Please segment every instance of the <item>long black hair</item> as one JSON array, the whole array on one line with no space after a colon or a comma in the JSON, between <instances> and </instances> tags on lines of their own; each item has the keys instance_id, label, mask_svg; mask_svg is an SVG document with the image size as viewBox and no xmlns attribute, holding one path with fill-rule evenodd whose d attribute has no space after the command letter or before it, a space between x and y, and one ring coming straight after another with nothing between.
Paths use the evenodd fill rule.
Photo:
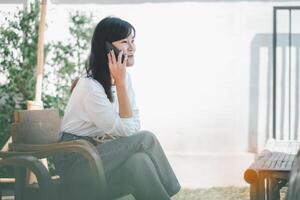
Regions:
<instances>
[{"instance_id":1,"label":"long black hair","mask_svg":"<svg viewBox=\"0 0 300 200\"><path fill-rule=\"evenodd\" d=\"M88 77L91 77L99 82L104 88L106 94L111 103L113 102L113 98L111 89L112 83L108 62L107 54L105 46L105 41L112 42L123 39L129 36L133 32L135 36L135 28L128 22L116 17L106 17L99 22L96 27L94 31L91 43L91 50L89 58L86 69Z\"/></svg>"}]
</instances>

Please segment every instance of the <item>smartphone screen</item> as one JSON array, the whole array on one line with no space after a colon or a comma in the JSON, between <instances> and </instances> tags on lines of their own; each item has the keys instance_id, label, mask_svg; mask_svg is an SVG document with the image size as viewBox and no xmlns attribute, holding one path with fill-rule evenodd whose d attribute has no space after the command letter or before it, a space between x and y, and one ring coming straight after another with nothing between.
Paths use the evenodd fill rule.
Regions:
<instances>
[{"instance_id":1,"label":"smartphone screen","mask_svg":"<svg viewBox=\"0 0 300 200\"><path fill-rule=\"evenodd\" d=\"M112 49L114 51L116 58L117 60L118 58L118 56L120 52L120 50L116 48L113 44L107 41L105 43L106 48L106 52L109 53ZM123 62L125 58L124 54L123 53L121 62Z\"/></svg>"}]
</instances>

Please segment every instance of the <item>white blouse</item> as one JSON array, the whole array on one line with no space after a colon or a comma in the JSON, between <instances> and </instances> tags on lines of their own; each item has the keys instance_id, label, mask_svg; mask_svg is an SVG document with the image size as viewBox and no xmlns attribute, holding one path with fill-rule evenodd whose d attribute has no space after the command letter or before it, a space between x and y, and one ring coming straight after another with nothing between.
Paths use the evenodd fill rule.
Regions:
<instances>
[{"instance_id":1,"label":"white blouse","mask_svg":"<svg viewBox=\"0 0 300 200\"><path fill-rule=\"evenodd\" d=\"M137 132L140 128L140 122L139 111L136 104L134 92L130 76L127 72L126 78L128 97L131 105L133 116L130 118L120 118L119 113L119 107L116 86L112 86L112 92L114 100L112 103L108 99L103 87L99 82L92 78L84 77L80 78L72 93L66 108L65 111L61 126L61 131L82 136L102 136L105 134L110 134L116 136L128 136Z\"/></svg>"}]
</instances>

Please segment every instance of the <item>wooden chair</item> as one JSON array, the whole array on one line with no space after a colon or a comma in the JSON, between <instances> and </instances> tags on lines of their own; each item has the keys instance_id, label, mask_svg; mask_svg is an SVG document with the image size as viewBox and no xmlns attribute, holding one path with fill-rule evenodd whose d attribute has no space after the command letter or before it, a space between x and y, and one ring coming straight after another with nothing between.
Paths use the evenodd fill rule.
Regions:
<instances>
[{"instance_id":1,"label":"wooden chair","mask_svg":"<svg viewBox=\"0 0 300 200\"><path fill-rule=\"evenodd\" d=\"M91 184L98 188L95 194L90 194L98 200L102 199L106 199L106 182L102 162L94 146L84 140L71 141L58 143L58 137L60 122L58 111L53 109L47 109L43 110L23 110L15 113L15 122L12 128L12 142L10 145L10 152L0 152L0 156L3 160L0 160L0 167L9 166L13 166L15 171L15 200L36 200L54 200L59 199L63 200L67 199L63 191L64 186L63 182L60 178L54 179L51 176L46 166L45 166L37 159L47 158L62 153L77 153L84 157L87 161L94 177ZM38 184L30 184L26 183L26 169L28 169L34 173L37 178Z\"/></svg>"}]
</instances>

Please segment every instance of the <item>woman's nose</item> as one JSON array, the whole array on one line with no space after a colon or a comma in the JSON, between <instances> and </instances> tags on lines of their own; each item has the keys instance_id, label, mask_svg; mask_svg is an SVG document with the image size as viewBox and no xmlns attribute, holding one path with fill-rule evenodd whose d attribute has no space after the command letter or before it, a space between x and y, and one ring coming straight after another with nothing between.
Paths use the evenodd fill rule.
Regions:
<instances>
[{"instance_id":1,"label":"woman's nose","mask_svg":"<svg viewBox=\"0 0 300 200\"><path fill-rule=\"evenodd\" d=\"M133 43L129 43L128 47L128 51L134 51L135 49L135 45Z\"/></svg>"}]
</instances>

